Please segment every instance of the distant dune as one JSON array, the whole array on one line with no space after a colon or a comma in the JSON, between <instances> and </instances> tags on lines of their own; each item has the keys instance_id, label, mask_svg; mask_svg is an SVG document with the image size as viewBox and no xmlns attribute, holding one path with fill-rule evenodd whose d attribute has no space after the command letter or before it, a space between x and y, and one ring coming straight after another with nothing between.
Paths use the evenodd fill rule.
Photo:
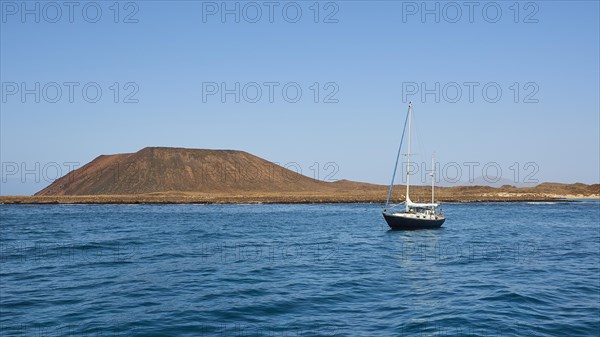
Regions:
<instances>
[{"instance_id":1,"label":"distant dune","mask_svg":"<svg viewBox=\"0 0 600 337\"><path fill-rule=\"evenodd\" d=\"M148 147L135 153L108 155L101 155L86 165L58 179L32 197L0 197L1 203L205 203L272 202L384 202L387 195L387 186L342 180L335 182L324 182L307 177L243 151ZM512 186L493 187L487 186L470 186L440 187L436 189L436 199L443 201L539 201L563 198L581 198L600 197L600 185L544 183L537 186L517 188ZM410 197L415 201L428 200L430 196L430 186L414 186ZM394 200L403 198L404 187L395 188Z\"/></svg>"}]
</instances>

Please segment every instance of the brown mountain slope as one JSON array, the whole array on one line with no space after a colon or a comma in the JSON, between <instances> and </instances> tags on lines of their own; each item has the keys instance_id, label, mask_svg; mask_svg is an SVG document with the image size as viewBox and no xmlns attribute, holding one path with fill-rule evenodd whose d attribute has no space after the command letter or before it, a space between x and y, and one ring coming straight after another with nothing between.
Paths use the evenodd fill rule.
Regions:
<instances>
[{"instance_id":1,"label":"brown mountain slope","mask_svg":"<svg viewBox=\"0 0 600 337\"><path fill-rule=\"evenodd\" d=\"M224 192L296 192L321 190L329 190L335 188L330 184L312 179L245 152L229 150L207 150L176 148L149 147L132 154L102 155L84 166L57 180L49 186L36 194L36 196L67 195L118 195L166 192L197 192L201 193Z\"/></svg>"}]
</instances>

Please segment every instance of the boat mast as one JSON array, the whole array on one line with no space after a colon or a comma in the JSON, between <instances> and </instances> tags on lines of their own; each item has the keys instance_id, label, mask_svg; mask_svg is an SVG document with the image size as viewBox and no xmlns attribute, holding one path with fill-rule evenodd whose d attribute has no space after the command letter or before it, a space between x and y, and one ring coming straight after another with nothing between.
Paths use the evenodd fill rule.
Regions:
<instances>
[{"instance_id":1,"label":"boat mast","mask_svg":"<svg viewBox=\"0 0 600 337\"><path fill-rule=\"evenodd\" d=\"M410 175L410 160L411 138L411 131L412 109L412 102L413 101L409 102L408 121L408 140L407 161L407 176L406 197L406 210L408 213L409 209L409 197Z\"/></svg>"},{"instance_id":2,"label":"boat mast","mask_svg":"<svg viewBox=\"0 0 600 337\"><path fill-rule=\"evenodd\" d=\"M434 201L434 195L435 177L435 162L434 155L436 154L433 154L432 157L432 171L430 175L431 175L432 183L432 200L431 202L433 205Z\"/></svg>"}]
</instances>

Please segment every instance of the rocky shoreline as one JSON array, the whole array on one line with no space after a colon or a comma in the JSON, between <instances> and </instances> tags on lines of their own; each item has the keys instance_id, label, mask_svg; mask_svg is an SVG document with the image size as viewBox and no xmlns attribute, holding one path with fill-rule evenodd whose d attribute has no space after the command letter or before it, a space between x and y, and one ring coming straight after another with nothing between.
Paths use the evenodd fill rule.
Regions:
<instances>
[{"instance_id":1,"label":"rocky shoreline","mask_svg":"<svg viewBox=\"0 0 600 337\"><path fill-rule=\"evenodd\" d=\"M0 196L0 204L23 204L32 205L55 204L306 204L329 203L385 203L385 194L364 193L330 194L312 194L302 193L284 194L280 193L258 194L253 193L247 194L204 194L182 193L151 193L153 194L130 195L104 195L70 196ZM454 197L446 196L440 196L437 201L442 202L462 203L467 202L548 202L565 201L565 199L584 198L600 198L600 195L549 195L516 193L512 195L504 193L484 193L477 195L463 195Z\"/></svg>"}]
</instances>

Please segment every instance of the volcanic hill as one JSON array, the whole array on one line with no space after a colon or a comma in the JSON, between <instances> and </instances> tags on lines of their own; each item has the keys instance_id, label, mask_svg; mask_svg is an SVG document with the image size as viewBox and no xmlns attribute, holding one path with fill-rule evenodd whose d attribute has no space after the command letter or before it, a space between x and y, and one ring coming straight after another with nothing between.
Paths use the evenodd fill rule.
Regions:
<instances>
[{"instance_id":1,"label":"volcanic hill","mask_svg":"<svg viewBox=\"0 0 600 337\"><path fill-rule=\"evenodd\" d=\"M123 195L165 192L197 192L201 193L246 192L295 192L325 190L332 190L331 184L313 179L243 151L227 150L215 150L151 147L147 147L135 153L126 154L102 155L80 168L58 179L49 186L37 193L36 196L64 195Z\"/></svg>"}]
</instances>

